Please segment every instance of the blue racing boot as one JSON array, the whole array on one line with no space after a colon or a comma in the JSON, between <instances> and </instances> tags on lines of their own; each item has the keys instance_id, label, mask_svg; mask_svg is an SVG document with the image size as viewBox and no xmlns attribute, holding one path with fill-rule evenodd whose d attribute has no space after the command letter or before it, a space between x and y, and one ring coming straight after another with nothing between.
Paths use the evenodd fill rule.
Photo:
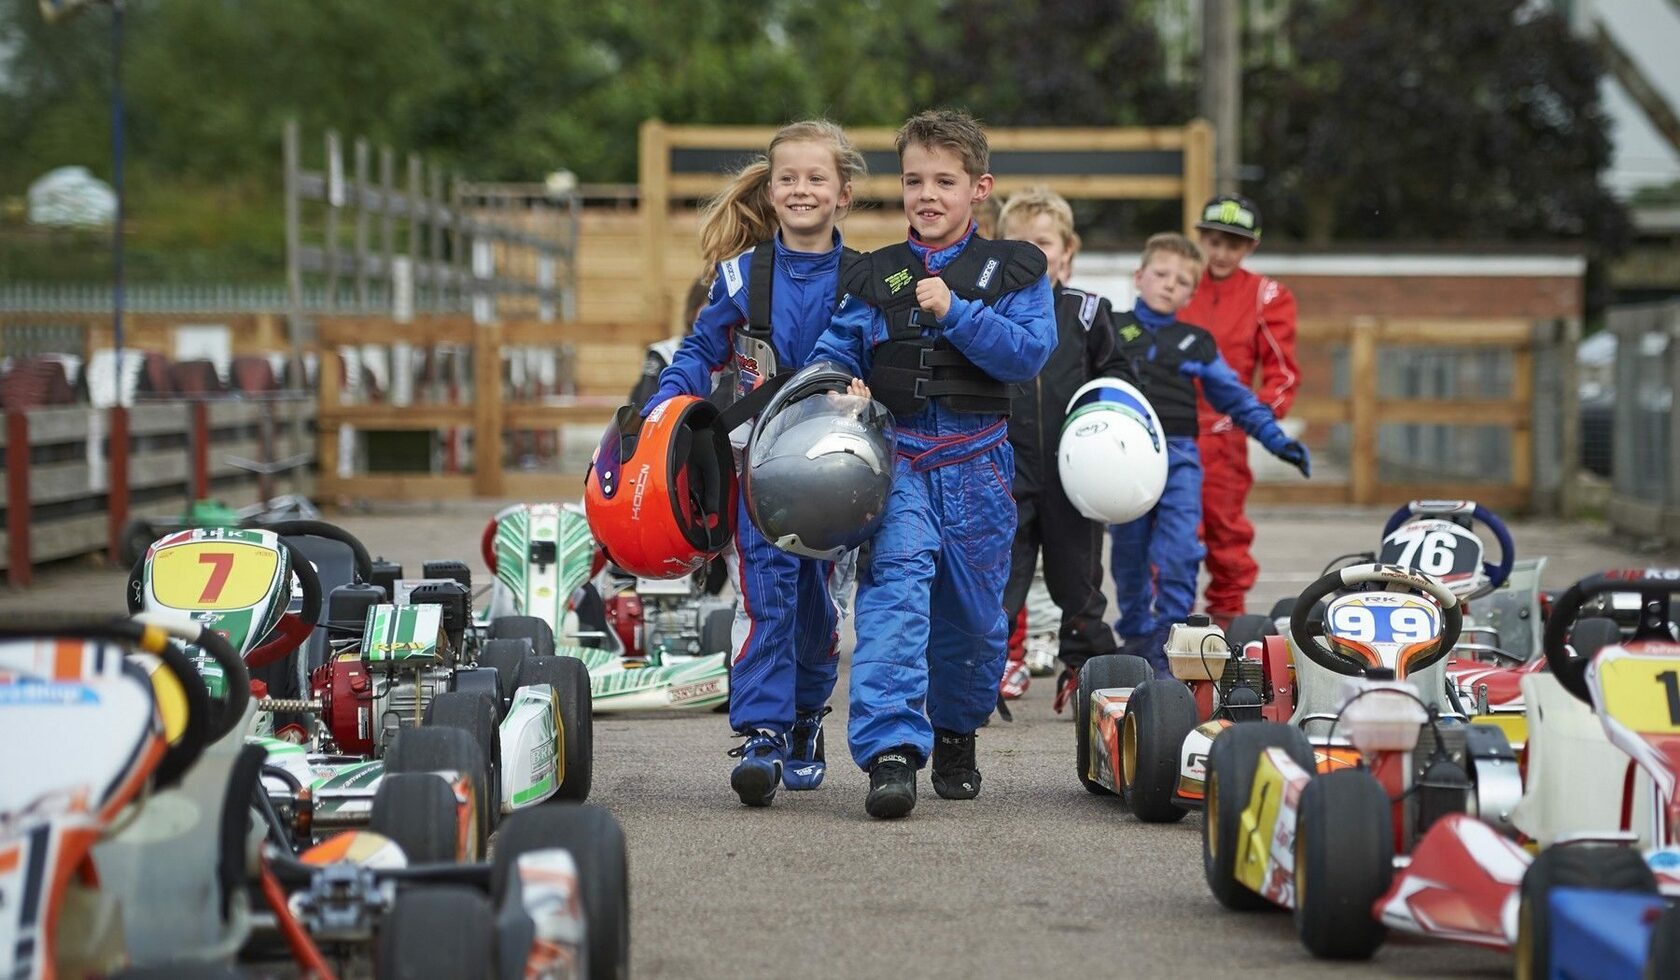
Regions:
<instances>
[{"instance_id":1,"label":"blue racing boot","mask_svg":"<svg viewBox=\"0 0 1680 980\"><path fill-rule=\"evenodd\" d=\"M786 739L781 733L761 728L740 733L745 737L744 743L729 751L729 756L740 758L731 775L731 785L744 805L758 807L770 806L783 776L784 761L787 751Z\"/></svg>"},{"instance_id":2,"label":"blue racing boot","mask_svg":"<svg viewBox=\"0 0 1680 980\"><path fill-rule=\"evenodd\" d=\"M833 709L827 705L814 712L800 714L796 720L789 737L790 745L787 763L782 772L783 785L790 791L814 790L820 787L826 773L822 721Z\"/></svg>"}]
</instances>

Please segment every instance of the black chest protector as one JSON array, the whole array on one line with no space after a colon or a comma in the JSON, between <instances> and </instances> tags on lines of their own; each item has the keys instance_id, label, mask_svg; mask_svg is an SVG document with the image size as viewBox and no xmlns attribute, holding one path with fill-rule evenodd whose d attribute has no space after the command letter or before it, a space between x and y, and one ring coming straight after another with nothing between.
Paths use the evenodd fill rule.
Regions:
<instances>
[{"instance_id":1,"label":"black chest protector","mask_svg":"<svg viewBox=\"0 0 1680 980\"><path fill-rule=\"evenodd\" d=\"M756 244L752 254L748 285L747 321L735 328L732 339L732 362L737 374L736 398L742 397L781 372L773 342L772 299L776 245L773 239ZM860 255L856 251L842 246L836 280L835 303L844 295L848 269Z\"/></svg>"},{"instance_id":2,"label":"black chest protector","mask_svg":"<svg viewBox=\"0 0 1680 980\"><path fill-rule=\"evenodd\" d=\"M930 276L922 261L908 243L900 243L863 255L841 278L847 292L877 307L886 317L888 339L874 348L868 384L874 397L902 420L920 413L932 398L951 411L1008 416L1011 402L1009 385L990 376L942 336L932 315L918 308L914 284ZM954 295L990 305L1004 294L1029 286L1045 274L1047 263L1043 253L1031 243L987 240L976 236L939 275Z\"/></svg>"}]
</instances>

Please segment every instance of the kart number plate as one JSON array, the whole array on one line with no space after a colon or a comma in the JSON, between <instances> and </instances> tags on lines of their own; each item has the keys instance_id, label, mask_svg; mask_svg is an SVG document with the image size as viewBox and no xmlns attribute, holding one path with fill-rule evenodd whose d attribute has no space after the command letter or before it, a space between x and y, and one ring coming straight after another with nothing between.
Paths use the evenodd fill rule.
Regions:
<instances>
[{"instance_id":1,"label":"kart number plate","mask_svg":"<svg viewBox=\"0 0 1680 980\"><path fill-rule=\"evenodd\" d=\"M184 610L229 610L251 607L263 601L273 585L279 561L278 553L264 546L226 541L193 541L160 550L152 559L151 580L153 596L161 605Z\"/></svg>"},{"instance_id":2,"label":"kart number plate","mask_svg":"<svg viewBox=\"0 0 1680 980\"><path fill-rule=\"evenodd\" d=\"M1610 718L1634 732L1667 735L1680 734L1680 657L1652 657L1628 655L1611 651L1601 655L1597 667L1601 708Z\"/></svg>"}]
</instances>

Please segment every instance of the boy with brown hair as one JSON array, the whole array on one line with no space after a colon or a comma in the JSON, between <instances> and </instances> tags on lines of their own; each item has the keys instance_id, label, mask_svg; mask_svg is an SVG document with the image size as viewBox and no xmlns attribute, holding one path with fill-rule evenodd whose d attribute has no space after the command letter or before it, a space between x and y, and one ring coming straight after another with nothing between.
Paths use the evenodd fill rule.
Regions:
<instances>
[{"instance_id":1,"label":"boy with brown hair","mask_svg":"<svg viewBox=\"0 0 1680 980\"><path fill-rule=\"evenodd\" d=\"M1047 188L1036 185L1010 197L999 216L1003 238L1031 242L1046 254L1059 340L1045 367L1032 380L1014 385L1009 438L1017 462L1013 487L1017 518L1009 578L1004 593L1004 611L1012 624L1025 604L1042 548L1045 585L1061 614L1057 654L1072 674L1090 657L1115 652L1115 637L1106 621L1106 600L1102 593L1101 525L1080 514L1061 487L1057 454L1068 402L1084 383L1101 376L1132 380L1126 363L1118 354L1112 308L1106 298L1065 286L1079 243L1069 202ZM1027 665L1011 660L1000 694L1017 697L1027 684Z\"/></svg>"},{"instance_id":2,"label":"boy with brown hair","mask_svg":"<svg viewBox=\"0 0 1680 980\"><path fill-rule=\"evenodd\" d=\"M988 144L982 127L966 113L936 109L911 117L897 133L903 204L910 226L907 240L861 257L842 280L848 293L810 359L834 361L855 376L854 392L869 393L894 413L899 451L892 486L867 568L860 567L848 732L852 756L871 776L866 811L876 818L905 817L916 804L916 771L931 761L934 790L945 799L973 799L981 789L973 736L993 710L1009 632L1002 601L1016 516L1009 489L1015 465L1007 439L1011 383L1027 381L1039 372L1057 342L1045 254L1025 242L995 242L977 236L972 212L992 191Z\"/></svg>"},{"instance_id":3,"label":"boy with brown hair","mask_svg":"<svg viewBox=\"0 0 1680 980\"><path fill-rule=\"evenodd\" d=\"M1118 347L1160 420L1168 452L1168 477L1159 503L1145 516L1111 528L1111 563L1121 615L1116 627L1128 652L1152 662L1159 676L1171 676L1163 647L1171 624L1186 620L1194 602L1198 569L1205 552L1196 535L1202 515L1202 470L1198 448L1197 388L1213 407L1263 444L1269 452L1310 476L1310 462L1306 448L1283 433L1270 409L1261 404L1224 361L1211 335L1203 328L1180 322L1175 316L1189 300L1205 264L1200 248L1178 233L1161 233L1149 238L1133 280L1139 295L1130 313L1116 318Z\"/></svg>"}]
</instances>

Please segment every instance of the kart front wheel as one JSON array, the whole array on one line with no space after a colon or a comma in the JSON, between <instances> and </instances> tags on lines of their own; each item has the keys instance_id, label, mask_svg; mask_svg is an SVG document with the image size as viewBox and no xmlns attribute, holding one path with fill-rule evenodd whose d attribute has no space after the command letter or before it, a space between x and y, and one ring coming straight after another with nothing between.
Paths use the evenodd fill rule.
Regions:
<instances>
[{"instance_id":1,"label":"kart front wheel","mask_svg":"<svg viewBox=\"0 0 1680 980\"><path fill-rule=\"evenodd\" d=\"M1127 800L1134 815L1141 821L1151 823L1177 822L1188 812L1173 803L1184 739L1197 727L1197 713L1194 698L1183 683L1174 679L1153 679L1134 689L1128 704L1121 739L1122 772Z\"/></svg>"},{"instance_id":2,"label":"kart front wheel","mask_svg":"<svg viewBox=\"0 0 1680 980\"><path fill-rule=\"evenodd\" d=\"M1153 678L1153 668L1141 658L1122 654L1108 654L1090 658L1081 668L1075 697L1076 763L1080 781L1090 793L1101 795L1112 795L1110 790L1092 777L1092 756L1091 747L1092 721L1090 712L1092 695L1095 691L1110 688L1136 688Z\"/></svg>"},{"instance_id":3,"label":"kart front wheel","mask_svg":"<svg viewBox=\"0 0 1680 980\"><path fill-rule=\"evenodd\" d=\"M563 747L563 770L559 788L551 800L581 802L587 798L591 789L593 746L590 683L587 668L581 660L568 656L530 658L521 664L518 672L517 687L548 685L555 690L559 716L557 720Z\"/></svg>"},{"instance_id":4,"label":"kart front wheel","mask_svg":"<svg viewBox=\"0 0 1680 980\"><path fill-rule=\"evenodd\" d=\"M482 762L482 748L469 732L456 727L419 727L399 730L384 752L385 773L433 773L450 771L462 774L470 783L474 799L472 815L474 830L468 836L467 860L477 860L485 851L489 834L487 814L491 784Z\"/></svg>"},{"instance_id":5,"label":"kart front wheel","mask_svg":"<svg viewBox=\"0 0 1680 980\"><path fill-rule=\"evenodd\" d=\"M706 615L701 628L700 637L701 655L721 654L728 659L733 651L733 628L735 612L732 606L710 610Z\"/></svg>"},{"instance_id":6,"label":"kart front wheel","mask_svg":"<svg viewBox=\"0 0 1680 980\"><path fill-rule=\"evenodd\" d=\"M577 868L586 921L590 980L610 980L628 975L630 942L629 892L626 845L622 829L610 813L601 807L584 804L546 807L518 812L510 817L499 834L491 875L491 894L500 898L507 895L508 880L517 875L517 861L520 854L547 848L562 848L569 851Z\"/></svg>"},{"instance_id":7,"label":"kart front wheel","mask_svg":"<svg viewBox=\"0 0 1680 980\"><path fill-rule=\"evenodd\" d=\"M1658 890L1654 874L1637 849L1610 844L1556 844L1542 851L1528 868L1521 883L1514 974L1517 980L1543 980L1550 977L1551 927L1550 892L1560 887L1655 894Z\"/></svg>"},{"instance_id":8,"label":"kart front wheel","mask_svg":"<svg viewBox=\"0 0 1680 980\"><path fill-rule=\"evenodd\" d=\"M523 661L534 655L531 643L526 638L492 638L484 641L479 648L477 660L480 666L494 668L497 672L497 689L503 712L510 705L516 686L516 677L519 666Z\"/></svg>"},{"instance_id":9,"label":"kart front wheel","mask_svg":"<svg viewBox=\"0 0 1680 980\"><path fill-rule=\"evenodd\" d=\"M382 917L378 938L375 975L378 980L443 980L450 977L466 980L489 980L496 976L496 929L492 909L483 895L464 885L435 885L399 890L389 911Z\"/></svg>"},{"instance_id":10,"label":"kart front wheel","mask_svg":"<svg viewBox=\"0 0 1680 980\"><path fill-rule=\"evenodd\" d=\"M456 728L466 731L472 736L480 751L478 762L488 777L486 798L479 801L478 819L486 834L490 833L500 815L502 790L500 735L497 720L498 713L493 699L488 691L449 691L436 696L424 713L424 724L429 727Z\"/></svg>"},{"instance_id":11,"label":"kart front wheel","mask_svg":"<svg viewBox=\"0 0 1680 980\"><path fill-rule=\"evenodd\" d=\"M1318 959L1369 959L1385 940L1387 929L1373 915L1374 904L1389 888L1393 870L1392 806L1384 788L1368 771L1349 769L1314 777L1306 785L1300 797L1295 840L1295 921L1302 943Z\"/></svg>"},{"instance_id":12,"label":"kart front wheel","mask_svg":"<svg viewBox=\"0 0 1680 980\"><path fill-rule=\"evenodd\" d=\"M460 826L456 798L447 780L438 774L416 772L385 775L381 780L372 805L370 829L397 843L410 865L457 862L462 859Z\"/></svg>"},{"instance_id":13,"label":"kart front wheel","mask_svg":"<svg viewBox=\"0 0 1680 980\"><path fill-rule=\"evenodd\" d=\"M520 615L500 617L492 621L490 631L493 639L526 639L530 641L533 652L538 656L552 656L555 652L556 639L553 628L544 620L538 617Z\"/></svg>"},{"instance_id":14,"label":"kart front wheel","mask_svg":"<svg viewBox=\"0 0 1680 980\"><path fill-rule=\"evenodd\" d=\"M1211 891L1222 906L1235 911L1252 911L1271 907L1268 901L1236 878L1236 864L1243 810L1249 805L1258 759L1267 748L1282 747L1296 763L1311 772L1315 767L1314 753L1303 732L1285 723L1247 722L1228 727L1217 735L1208 754L1203 830L1203 873Z\"/></svg>"}]
</instances>

